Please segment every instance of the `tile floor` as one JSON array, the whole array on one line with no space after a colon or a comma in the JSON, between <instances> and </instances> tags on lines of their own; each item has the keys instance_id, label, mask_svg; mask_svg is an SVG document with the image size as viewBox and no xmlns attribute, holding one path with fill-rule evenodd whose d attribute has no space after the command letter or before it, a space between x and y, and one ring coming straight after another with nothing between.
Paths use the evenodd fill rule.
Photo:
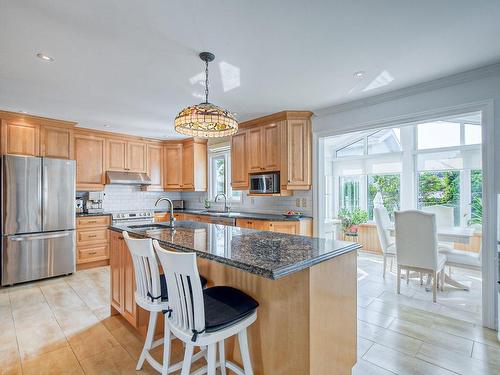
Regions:
<instances>
[{"instance_id":1,"label":"tile floor","mask_svg":"<svg viewBox=\"0 0 500 375\"><path fill-rule=\"evenodd\" d=\"M500 344L496 339L496 332L483 328L479 325L480 313L480 274L454 271L455 278L471 283L471 292L448 290L438 293L438 304L431 303L431 295L420 286L417 279L412 279L409 286L403 283L400 297L395 292L395 276L389 274L384 282L381 276L381 260L378 256L360 253L358 267L359 292L358 313L358 362L353 371L354 375L403 374L500 374ZM109 268L104 267L78 272L73 276L0 289L0 374L133 374L136 362L142 347L142 340L120 316L109 316ZM182 346L173 349L174 360L182 359ZM157 374L147 364L141 374ZM157 352L161 359L161 346Z\"/></svg>"}]
</instances>

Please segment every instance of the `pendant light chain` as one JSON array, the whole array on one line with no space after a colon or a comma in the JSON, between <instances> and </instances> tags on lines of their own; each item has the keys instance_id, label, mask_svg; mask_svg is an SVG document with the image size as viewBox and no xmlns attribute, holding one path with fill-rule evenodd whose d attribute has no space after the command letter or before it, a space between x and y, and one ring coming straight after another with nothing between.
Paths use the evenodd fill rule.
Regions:
<instances>
[{"instance_id":1,"label":"pendant light chain","mask_svg":"<svg viewBox=\"0 0 500 375\"><path fill-rule=\"evenodd\" d=\"M205 103L208 103L209 89L209 77L208 64L208 60L204 62L206 62L205 77L206 75L205 86L205 96L206 98Z\"/></svg>"}]
</instances>

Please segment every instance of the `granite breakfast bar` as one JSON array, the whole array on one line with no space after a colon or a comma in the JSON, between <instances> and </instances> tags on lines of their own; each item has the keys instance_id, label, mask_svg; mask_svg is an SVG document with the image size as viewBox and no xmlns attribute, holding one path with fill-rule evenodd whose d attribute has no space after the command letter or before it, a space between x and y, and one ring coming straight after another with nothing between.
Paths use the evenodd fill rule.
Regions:
<instances>
[{"instance_id":1,"label":"granite breakfast bar","mask_svg":"<svg viewBox=\"0 0 500 375\"><path fill-rule=\"evenodd\" d=\"M193 251L197 253L199 272L209 280L209 285L227 285L240 289L259 301L258 320L249 328L249 341L254 374L349 374L356 360L356 251L360 246L354 243L254 230L222 225L191 222L177 222L174 229L156 224L150 228L133 228L122 226L111 226L111 269L112 311L123 315L132 325L141 331L147 319L146 312L141 313L133 300L133 272L131 261L126 261L128 253L120 232L125 229L133 236L157 239L164 248L177 251ZM239 363L239 349L233 340L226 343L226 356Z\"/></svg>"}]
</instances>

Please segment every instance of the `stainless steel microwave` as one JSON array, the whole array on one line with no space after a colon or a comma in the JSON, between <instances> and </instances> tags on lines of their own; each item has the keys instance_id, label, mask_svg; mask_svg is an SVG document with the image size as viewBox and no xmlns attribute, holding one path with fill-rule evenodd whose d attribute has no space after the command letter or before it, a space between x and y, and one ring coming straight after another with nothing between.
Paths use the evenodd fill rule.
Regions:
<instances>
[{"instance_id":1,"label":"stainless steel microwave","mask_svg":"<svg viewBox=\"0 0 500 375\"><path fill-rule=\"evenodd\" d=\"M250 175L250 186L249 193L271 194L280 192L280 184L279 173L267 173L269 174Z\"/></svg>"}]
</instances>

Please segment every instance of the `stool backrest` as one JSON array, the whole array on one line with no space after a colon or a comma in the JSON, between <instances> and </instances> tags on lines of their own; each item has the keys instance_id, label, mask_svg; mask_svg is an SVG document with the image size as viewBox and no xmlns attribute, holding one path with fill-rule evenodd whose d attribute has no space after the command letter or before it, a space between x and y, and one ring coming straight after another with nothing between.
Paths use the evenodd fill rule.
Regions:
<instances>
[{"instance_id":1,"label":"stool backrest","mask_svg":"<svg viewBox=\"0 0 500 375\"><path fill-rule=\"evenodd\" d=\"M177 328L189 334L204 331L205 327L204 302L201 282L197 266L195 253L188 253L174 252L163 249L155 239L153 245L165 273L168 292L168 303L171 310L171 315L169 322Z\"/></svg>"},{"instance_id":2,"label":"stool backrest","mask_svg":"<svg viewBox=\"0 0 500 375\"><path fill-rule=\"evenodd\" d=\"M134 269L136 288L135 297L138 304L142 307L153 304L154 305L161 303L161 292L159 268L155 253L153 248L151 239L139 239L131 238L125 230L122 233L132 258Z\"/></svg>"}]
</instances>

